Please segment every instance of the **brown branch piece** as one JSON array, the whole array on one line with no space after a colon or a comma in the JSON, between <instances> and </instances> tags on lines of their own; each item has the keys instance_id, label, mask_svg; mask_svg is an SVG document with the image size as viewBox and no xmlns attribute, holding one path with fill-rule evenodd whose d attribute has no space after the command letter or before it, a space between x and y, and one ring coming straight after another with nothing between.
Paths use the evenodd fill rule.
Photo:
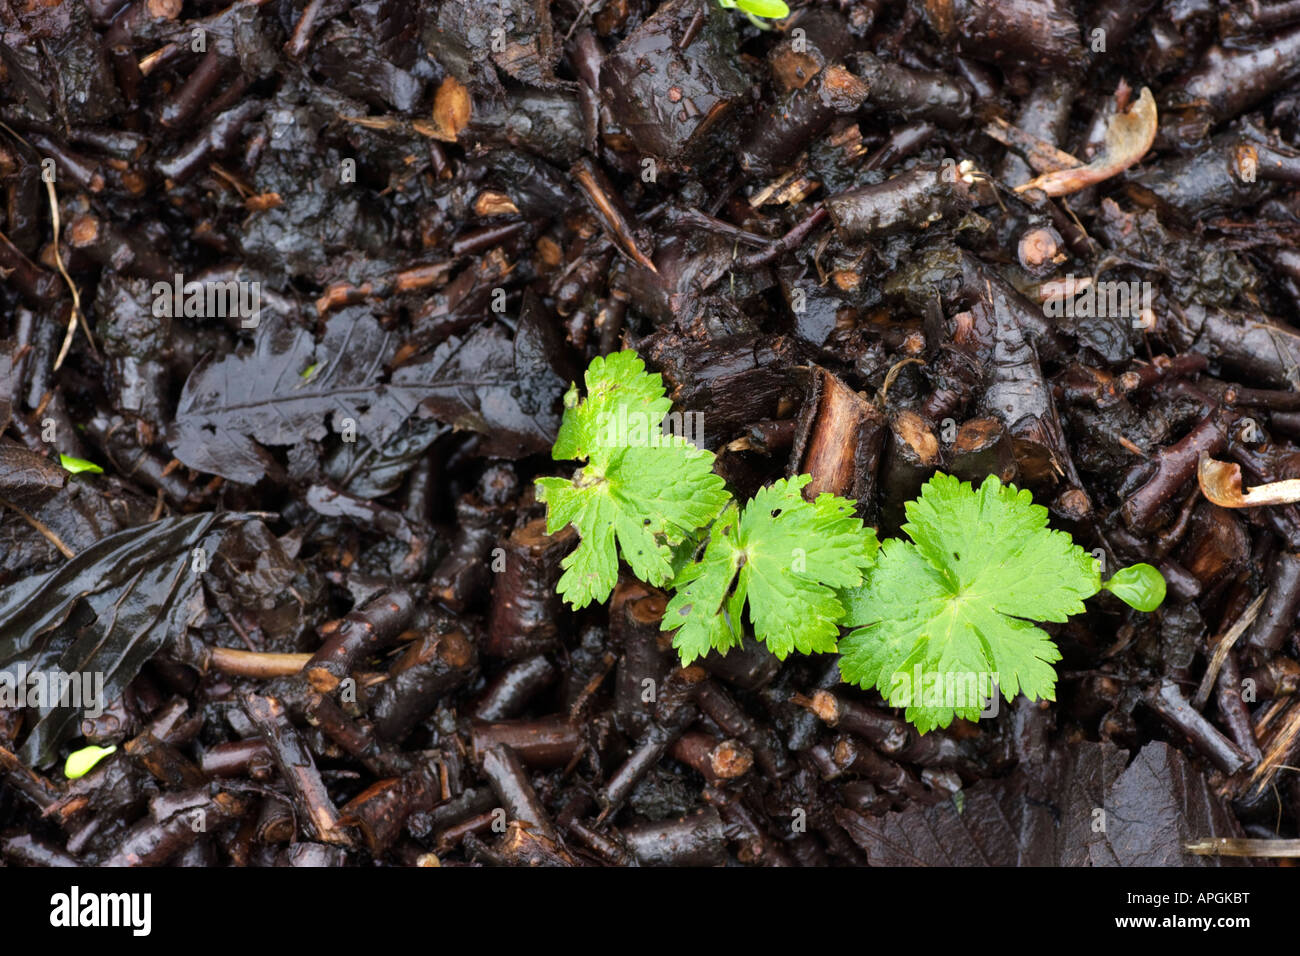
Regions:
<instances>
[{"instance_id":1,"label":"brown branch piece","mask_svg":"<svg viewBox=\"0 0 1300 956\"><path fill-rule=\"evenodd\" d=\"M435 629L428 629L423 635L410 642L404 652L390 668L387 681L377 689L372 702L372 715L375 731L381 738L399 741L417 724L436 709L437 702L446 693L468 680L478 659L473 643L461 631L451 630L441 634Z\"/></svg>"},{"instance_id":2,"label":"brown branch piece","mask_svg":"<svg viewBox=\"0 0 1300 956\"><path fill-rule=\"evenodd\" d=\"M1249 765L1249 759L1237 745L1224 736L1210 722L1191 706L1175 683L1165 678L1147 689L1143 696L1144 701L1167 725L1183 734L1197 751L1226 775L1231 776Z\"/></svg>"},{"instance_id":3,"label":"brown branch piece","mask_svg":"<svg viewBox=\"0 0 1300 956\"><path fill-rule=\"evenodd\" d=\"M805 708L829 726L862 738L881 754L923 767L956 769L974 776L978 770L965 745L943 733L919 734L903 719L820 688L809 698L799 694L793 695L792 702Z\"/></svg>"},{"instance_id":4,"label":"brown branch piece","mask_svg":"<svg viewBox=\"0 0 1300 956\"><path fill-rule=\"evenodd\" d=\"M1146 481L1132 493L1121 508L1122 517L1131 530L1143 534L1150 530L1162 508L1191 477L1200 459L1218 452L1228 443L1223 411L1214 411L1209 414L1195 427L1176 443L1160 450L1156 457L1156 469Z\"/></svg>"},{"instance_id":5,"label":"brown branch piece","mask_svg":"<svg viewBox=\"0 0 1300 956\"><path fill-rule=\"evenodd\" d=\"M522 824L538 836L552 843L558 843L559 839L553 823L532 785L527 773L515 752L506 744L494 744L482 756L482 770L507 813L509 822Z\"/></svg>"},{"instance_id":6,"label":"brown branch piece","mask_svg":"<svg viewBox=\"0 0 1300 956\"><path fill-rule=\"evenodd\" d=\"M1198 464L1198 482L1205 497L1213 503L1223 508L1239 508L1300 503L1300 479L1289 479L1267 483L1244 490L1240 465L1216 460L1204 454Z\"/></svg>"},{"instance_id":7,"label":"brown branch piece","mask_svg":"<svg viewBox=\"0 0 1300 956\"><path fill-rule=\"evenodd\" d=\"M631 227L632 217L623 206L618 193L603 172L590 159L582 158L571 168L571 174L589 201L601 224L618 249L632 261L657 275L658 271L653 263L640 249Z\"/></svg>"},{"instance_id":8,"label":"brown branch piece","mask_svg":"<svg viewBox=\"0 0 1300 956\"><path fill-rule=\"evenodd\" d=\"M580 750L582 743L581 729L559 714L547 717L493 722L472 721L470 734L472 750L476 760L483 762L494 747L506 745L524 766L546 768L566 766Z\"/></svg>"},{"instance_id":9,"label":"brown branch piece","mask_svg":"<svg viewBox=\"0 0 1300 956\"><path fill-rule=\"evenodd\" d=\"M40 774L32 770L20 761L14 753L0 746L0 780L17 792L21 793L43 810L47 809L57 803L63 795L62 789Z\"/></svg>"},{"instance_id":10,"label":"brown branch piece","mask_svg":"<svg viewBox=\"0 0 1300 956\"><path fill-rule=\"evenodd\" d=\"M1229 652L1254 621L1260 610L1268 593L1267 589L1258 595L1232 625L1228 631L1217 640L1210 662L1192 701L1192 706L1197 710L1203 710L1220 670Z\"/></svg>"},{"instance_id":11,"label":"brown branch piece","mask_svg":"<svg viewBox=\"0 0 1300 956\"><path fill-rule=\"evenodd\" d=\"M411 592L402 588L390 588L371 598L363 607L353 610L343 618L329 622L319 630L324 641L308 662L305 669L306 679L313 689L322 693L332 692L347 675L355 662L366 655L377 653L396 641L414 610L414 598Z\"/></svg>"},{"instance_id":12,"label":"brown branch piece","mask_svg":"<svg viewBox=\"0 0 1300 956\"><path fill-rule=\"evenodd\" d=\"M721 866L726 861L726 830L718 810L713 807L707 807L679 819L633 824L622 829L621 835L641 866Z\"/></svg>"},{"instance_id":13,"label":"brown branch piece","mask_svg":"<svg viewBox=\"0 0 1300 956\"><path fill-rule=\"evenodd\" d=\"M693 768L712 786L717 786L725 781L740 777L749 772L753 764L753 754L749 747L736 739L719 740L710 734L698 731L691 731L678 738L669 749L669 754L675 759Z\"/></svg>"},{"instance_id":14,"label":"brown branch piece","mask_svg":"<svg viewBox=\"0 0 1300 956\"><path fill-rule=\"evenodd\" d=\"M986 135L1004 145L1016 149L1023 154L1027 163L1038 173L1048 173L1077 168L1083 165L1075 156L1030 133L1011 124L1001 117L995 117L983 130Z\"/></svg>"},{"instance_id":15,"label":"brown branch piece","mask_svg":"<svg viewBox=\"0 0 1300 956\"><path fill-rule=\"evenodd\" d=\"M513 660L550 650L558 639L561 604L555 589L561 571L560 560L571 548L576 535L570 525L554 535L547 535L545 518L538 518L514 530L502 544L505 558L504 569L493 583L492 599L483 651L487 655Z\"/></svg>"},{"instance_id":16,"label":"brown branch piece","mask_svg":"<svg viewBox=\"0 0 1300 956\"><path fill-rule=\"evenodd\" d=\"M125 833L117 843L115 851L102 864L106 867L161 866L194 844L200 833L217 828L242 817L248 813L254 802L245 795L200 787L192 790L168 792L155 797L150 803L150 814ZM197 819L203 819L203 829L194 826Z\"/></svg>"},{"instance_id":17,"label":"brown branch piece","mask_svg":"<svg viewBox=\"0 0 1300 956\"><path fill-rule=\"evenodd\" d=\"M284 706L275 698L248 693L242 699L243 708L266 742L282 778L304 813L301 823L305 832L315 841L350 846L353 841L346 831L340 828L339 816L309 750L289 721Z\"/></svg>"},{"instance_id":18,"label":"brown branch piece","mask_svg":"<svg viewBox=\"0 0 1300 956\"><path fill-rule=\"evenodd\" d=\"M405 824L412 814L426 811L433 806L437 798L434 779L428 772L418 769L404 777L379 780L340 809L340 824L358 828L373 856L382 855L399 837Z\"/></svg>"},{"instance_id":19,"label":"brown branch piece","mask_svg":"<svg viewBox=\"0 0 1300 956\"><path fill-rule=\"evenodd\" d=\"M749 748L762 773L769 778L778 779L791 774L795 769L781 741L777 739L772 729L757 722L715 681L705 681L698 689L696 697L700 710L724 731L729 738L740 740Z\"/></svg>"},{"instance_id":20,"label":"brown branch piece","mask_svg":"<svg viewBox=\"0 0 1300 956\"><path fill-rule=\"evenodd\" d=\"M261 679L289 676L300 673L313 656L307 653L289 653L259 652L220 647L208 647L205 662L207 668L224 674Z\"/></svg>"},{"instance_id":21,"label":"brown branch piece","mask_svg":"<svg viewBox=\"0 0 1300 956\"><path fill-rule=\"evenodd\" d=\"M1187 852L1201 856L1292 858L1300 857L1300 839L1275 839L1216 837L1203 839L1184 845Z\"/></svg>"},{"instance_id":22,"label":"brown branch piece","mask_svg":"<svg viewBox=\"0 0 1300 956\"><path fill-rule=\"evenodd\" d=\"M1242 645L1255 657L1266 657L1271 660L1278 660L1276 656L1290 632L1300 606L1300 554L1285 549L1276 555L1268 572L1266 591L1268 595Z\"/></svg>"}]
</instances>

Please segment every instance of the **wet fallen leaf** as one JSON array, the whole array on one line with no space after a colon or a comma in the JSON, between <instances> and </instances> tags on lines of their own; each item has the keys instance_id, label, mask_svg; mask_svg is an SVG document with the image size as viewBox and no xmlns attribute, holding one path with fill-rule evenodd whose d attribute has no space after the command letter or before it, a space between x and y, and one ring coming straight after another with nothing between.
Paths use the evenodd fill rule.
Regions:
<instances>
[{"instance_id":1,"label":"wet fallen leaf","mask_svg":"<svg viewBox=\"0 0 1300 956\"><path fill-rule=\"evenodd\" d=\"M1180 866L1215 865L1216 861L1188 853L1183 845L1194 839L1241 835L1227 805L1211 790L1202 773L1170 745L1158 741L1146 745L1126 768L1126 753L1110 743L1078 743L1067 748L1063 765L1043 787L1023 768L1008 778L984 781L966 790L961 810L951 800L931 806L919 806L873 818L847 810L836 811L836 818L875 866Z\"/></svg>"},{"instance_id":2,"label":"wet fallen leaf","mask_svg":"<svg viewBox=\"0 0 1300 956\"><path fill-rule=\"evenodd\" d=\"M202 575L195 570L193 550L202 546L209 555L216 544L208 536L242 519L239 514L206 514L167 518L105 537L56 569L10 586L0 600L0 666L11 670L21 661L28 672L61 673L77 677L83 696L88 690L102 707L119 697L147 660L203 613ZM82 713L91 707L52 706L44 699L32 710L39 715L18 752L24 763L37 768L55 761L60 745L77 734Z\"/></svg>"}]
</instances>

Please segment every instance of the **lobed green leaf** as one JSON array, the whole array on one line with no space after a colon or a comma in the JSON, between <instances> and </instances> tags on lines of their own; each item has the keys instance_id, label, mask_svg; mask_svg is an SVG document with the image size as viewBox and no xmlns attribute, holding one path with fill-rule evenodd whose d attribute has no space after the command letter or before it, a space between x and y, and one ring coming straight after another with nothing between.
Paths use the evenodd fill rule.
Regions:
<instances>
[{"instance_id":1,"label":"lobed green leaf","mask_svg":"<svg viewBox=\"0 0 1300 956\"><path fill-rule=\"evenodd\" d=\"M1082 601L1100 589L1097 561L1063 533L1047 528L1048 510L1032 503L1032 496L989 476L978 489L942 473L927 482L920 497L906 506L908 521L902 528L911 540L888 540L867 585L847 595L847 624L855 628L840 644L842 677L848 682L875 688L893 705L907 708L905 716L923 732L948 725L954 718L977 719L996 684L1009 702L1021 691L1031 698L1054 699L1056 646L1033 621L1061 622L1084 609Z\"/></svg>"},{"instance_id":2,"label":"lobed green leaf","mask_svg":"<svg viewBox=\"0 0 1300 956\"><path fill-rule=\"evenodd\" d=\"M565 410L552 456L588 460L570 479L547 477L536 480L538 500L546 503L549 534L572 524L581 538L578 547L563 559L558 592L574 609L607 599L617 581L619 554L640 579L660 587L669 584L681 562L680 547L715 518L730 498L722 479L713 473L714 456L682 438L661 433L661 423L671 407L659 375L648 373L636 353L626 351L595 359L585 374L587 396L580 400L575 385L565 397Z\"/></svg>"},{"instance_id":3,"label":"lobed green leaf","mask_svg":"<svg viewBox=\"0 0 1300 956\"><path fill-rule=\"evenodd\" d=\"M678 590L666 609L662 629L677 631L673 640L684 665L714 648L724 653L742 640L741 612L746 603L754 634L781 660L795 650L805 653L834 652L844 608L835 589L859 585L864 570L875 560L875 534L853 515L853 502L826 493L809 503L800 492L812 478L806 475L780 480L758 492L736 520L734 508L714 526L703 558L677 576Z\"/></svg>"}]
</instances>

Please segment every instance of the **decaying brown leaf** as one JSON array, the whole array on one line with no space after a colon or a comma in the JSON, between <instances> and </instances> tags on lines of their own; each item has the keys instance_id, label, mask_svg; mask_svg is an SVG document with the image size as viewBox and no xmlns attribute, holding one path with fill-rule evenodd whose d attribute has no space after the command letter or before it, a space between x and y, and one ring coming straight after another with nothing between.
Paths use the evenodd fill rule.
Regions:
<instances>
[{"instance_id":1,"label":"decaying brown leaf","mask_svg":"<svg viewBox=\"0 0 1300 956\"><path fill-rule=\"evenodd\" d=\"M1243 492L1241 468L1238 464L1219 461L1204 455L1198 464L1198 482L1205 497L1213 503L1226 508L1238 508L1285 504L1300 502L1300 479L1289 479L1256 486Z\"/></svg>"},{"instance_id":2,"label":"decaying brown leaf","mask_svg":"<svg viewBox=\"0 0 1300 956\"><path fill-rule=\"evenodd\" d=\"M1137 100L1128 111L1117 114L1108 125L1103 151L1087 165L1045 173L1016 188L1017 194L1036 188L1052 197L1071 194L1113 176L1137 163L1152 146L1157 129L1158 120L1155 102L1150 90L1144 86Z\"/></svg>"}]
</instances>

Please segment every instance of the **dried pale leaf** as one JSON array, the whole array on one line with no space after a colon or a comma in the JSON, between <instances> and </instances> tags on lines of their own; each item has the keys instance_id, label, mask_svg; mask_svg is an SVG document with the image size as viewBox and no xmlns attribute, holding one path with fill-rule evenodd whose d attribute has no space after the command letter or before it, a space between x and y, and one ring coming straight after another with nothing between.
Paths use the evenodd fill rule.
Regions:
<instances>
[{"instance_id":1,"label":"dried pale leaf","mask_svg":"<svg viewBox=\"0 0 1300 956\"><path fill-rule=\"evenodd\" d=\"M1040 176L1016 188L1018 194L1035 188L1052 197L1067 195L1114 176L1140 161L1153 144L1158 122L1156 104L1149 89L1144 87L1134 105L1128 111L1115 115L1107 129L1103 150L1093 161L1084 166L1054 171Z\"/></svg>"},{"instance_id":2,"label":"dried pale leaf","mask_svg":"<svg viewBox=\"0 0 1300 956\"><path fill-rule=\"evenodd\" d=\"M473 207L476 215L484 217L497 215L518 214L519 210L507 194L496 190L485 190L476 197Z\"/></svg>"},{"instance_id":3,"label":"dried pale leaf","mask_svg":"<svg viewBox=\"0 0 1300 956\"><path fill-rule=\"evenodd\" d=\"M1300 502L1300 479L1289 479L1256 486L1244 492L1241 468L1238 464L1219 461L1204 455L1198 464L1198 482L1205 497L1213 503L1225 508L1238 508L1285 504Z\"/></svg>"}]
</instances>

